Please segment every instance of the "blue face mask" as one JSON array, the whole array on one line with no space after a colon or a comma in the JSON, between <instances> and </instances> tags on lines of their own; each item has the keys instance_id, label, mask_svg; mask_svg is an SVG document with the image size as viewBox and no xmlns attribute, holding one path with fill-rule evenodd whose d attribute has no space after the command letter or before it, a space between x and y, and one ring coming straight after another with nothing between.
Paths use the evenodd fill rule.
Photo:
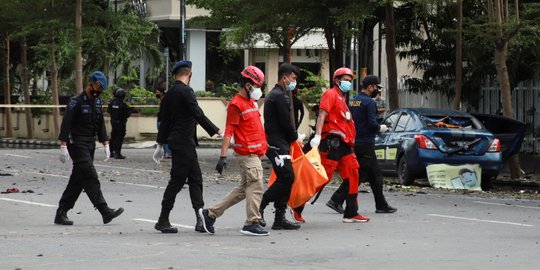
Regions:
<instances>
[{"instance_id":1,"label":"blue face mask","mask_svg":"<svg viewBox=\"0 0 540 270\"><path fill-rule=\"evenodd\" d=\"M293 81L288 84L288 89L289 91L293 91L296 87L297 83L296 81Z\"/></svg>"},{"instance_id":2,"label":"blue face mask","mask_svg":"<svg viewBox=\"0 0 540 270\"><path fill-rule=\"evenodd\" d=\"M344 92L349 92L351 90L352 86L352 82L348 81L340 81L340 89Z\"/></svg>"}]
</instances>

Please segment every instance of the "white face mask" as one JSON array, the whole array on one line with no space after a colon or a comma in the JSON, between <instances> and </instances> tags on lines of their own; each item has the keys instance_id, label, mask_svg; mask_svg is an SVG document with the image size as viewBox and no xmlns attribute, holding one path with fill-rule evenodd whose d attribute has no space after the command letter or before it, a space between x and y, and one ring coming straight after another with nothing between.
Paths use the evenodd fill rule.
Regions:
<instances>
[{"instance_id":1,"label":"white face mask","mask_svg":"<svg viewBox=\"0 0 540 270\"><path fill-rule=\"evenodd\" d=\"M252 92L250 93L250 97L251 99L256 101L260 99L261 98L263 94L261 88L257 88L252 86Z\"/></svg>"}]
</instances>

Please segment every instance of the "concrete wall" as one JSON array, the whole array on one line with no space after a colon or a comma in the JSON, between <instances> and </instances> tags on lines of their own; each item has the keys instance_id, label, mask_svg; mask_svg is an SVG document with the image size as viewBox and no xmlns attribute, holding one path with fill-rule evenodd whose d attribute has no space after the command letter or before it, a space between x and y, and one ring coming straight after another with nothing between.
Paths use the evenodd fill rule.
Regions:
<instances>
[{"instance_id":1,"label":"concrete wall","mask_svg":"<svg viewBox=\"0 0 540 270\"><path fill-rule=\"evenodd\" d=\"M143 116L138 114L134 114L128 119L127 126L127 137L132 137L137 140L141 140L145 134L157 134L157 129L156 124L157 118L154 116ZM207 116L215 125L224 130L226 118L226 107L227 101L220 98L199 98L198 103ZM57 136L54 132L52 114L43 114L38 118L34 118L34 125L35 139L46 140L56 140ZM15 138L27 138L27 131L24 110L14 110L12 115ZM306 113L298 133L310 134L309 124L314 124L315 120L310 118L309 112L308 108L304 108ZM0 138L5 138L5 118L2 110L0 113ZM197 134L199 138L209 137L205 130L198 126L197 129ZM259 101L260 105L261 118L264 123L263 112L263 105L264 101L262 99ZM110 135L111 125L107 114L106 121L108 134Z\"/></svg>"}]
</instances>

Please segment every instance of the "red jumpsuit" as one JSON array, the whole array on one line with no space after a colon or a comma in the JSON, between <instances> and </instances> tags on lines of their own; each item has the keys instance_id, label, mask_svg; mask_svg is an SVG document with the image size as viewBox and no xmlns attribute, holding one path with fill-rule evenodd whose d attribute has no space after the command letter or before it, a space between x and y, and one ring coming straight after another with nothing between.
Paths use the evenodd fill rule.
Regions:
<instances>
[{"instance_id":1,"label":"red jumpsuit","mask_svg":"<svg viewBox=\"0 0 540 270\"><path fill-rule=\"evenodd\" d=\"M358 173L359 165L353 150L354 142L356 134L355 126L348 107L346 103L346 99L335 85L334 87L326 91L321 98L320 104L320 108L328 113L322 128L321 141L319 148L321 152L322 163L329 178L331 178L337 169L342 179L348 182L348 190L347 205L345 210L344 217L351 217L357 215L357 199L359 175Z\"/></svg>"}]
</instances>

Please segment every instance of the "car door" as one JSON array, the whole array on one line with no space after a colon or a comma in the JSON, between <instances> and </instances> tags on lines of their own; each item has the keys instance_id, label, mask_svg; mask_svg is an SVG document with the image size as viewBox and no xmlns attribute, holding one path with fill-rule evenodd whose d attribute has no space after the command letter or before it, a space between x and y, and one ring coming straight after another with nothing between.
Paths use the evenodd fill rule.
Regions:
<instances>
[{"instance_id":1,"label":"car door","mask_svg":"<svg viewBox=\"0 0 540 270\"><path fill-rule=\"evenodd\" d=\"M501 142L502 161L505 162L513 155L519 153L525 134L526 125L522 122L502 116L497 115L479 114L471 114L480 121L484 126L488 130Z\"/></svg>"},{"instance_id":2,"label":"car door","mask_svg":"<svg viewBox=\"0 0 540 270\"><path fill-rule=\"evenodd\" d=\"M410 129L409 125L412 121L410 113L405 112L401 112L399 116L398 120L393 131L387 138L385 153L386 165L389 169L393 169L397 168L397 160L398 154L403 151L402 145L407 141L410 136L407 136L407 133Z\"/></svg>"},{"instance_id":3,"label":"car door","mask_svg":"<svg viewBox=\"0 0 540 270\"><path fill-rule=\"evenodd\" d=\"M384 133L378 133L375 139L375 151L380 168L384 171L394 171L394 168L390 168L390 166L387 161L386 156L387 142L389 137L392 137L394 129L396 125L401 112L397 111L390 114L382 123L388 127L388 131Z\"/></svg>"}]
</instances>

